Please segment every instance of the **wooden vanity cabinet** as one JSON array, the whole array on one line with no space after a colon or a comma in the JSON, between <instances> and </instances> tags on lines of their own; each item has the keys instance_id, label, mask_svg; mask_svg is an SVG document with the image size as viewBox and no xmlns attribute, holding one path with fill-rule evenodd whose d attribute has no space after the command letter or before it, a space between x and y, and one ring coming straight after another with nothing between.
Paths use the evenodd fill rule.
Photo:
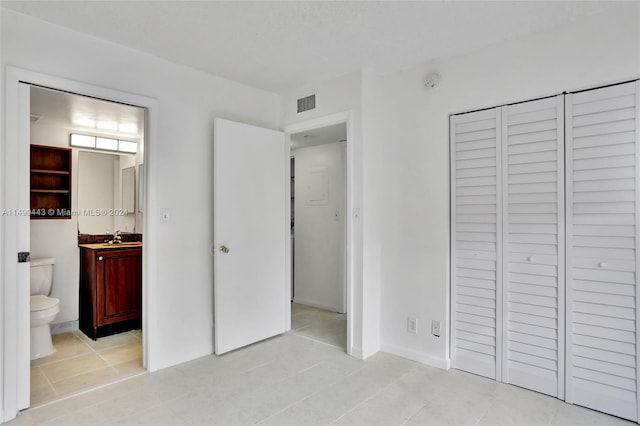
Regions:
<instances>
[{"instance_id":1,"label":"wooden vanity cabinet","mask_svg":"<svg viewBox=\"0 0 640 426\"><path fill-rule=\"evenodd\" d=\"M80 289L79 324L80 330L93 339L134 329L141 329L142 248L118 248L101 250L87 248L80 246Z\"/></svg>"}]
</instances>

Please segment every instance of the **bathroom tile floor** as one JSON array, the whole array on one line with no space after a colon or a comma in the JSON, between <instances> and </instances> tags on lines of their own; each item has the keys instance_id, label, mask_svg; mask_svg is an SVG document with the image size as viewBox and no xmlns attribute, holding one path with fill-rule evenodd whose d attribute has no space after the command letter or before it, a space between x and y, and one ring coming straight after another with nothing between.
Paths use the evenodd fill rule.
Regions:
<instances>
[{"instance_id":1,"label":"bathroom tile floor","mask_svg":"<svg viewBox=\"0 0 640 426\"><path fill-rule=\"evenodd\" d=\"M79 331L64 333L53 336L53 341L56 352L49 356L31 361L31 406L33 407L76 393L98 386L122 379L145 371L142 366L142 337L140 329L111 336L100 338L95 342Z\"/></svg>"},{"instance_id":2,"label":"bathroom tile floor","mask_svg":"<svg viewBox=\"0 0 640 426\"><path fill-rule=\"evenodd\" d=\"M378 353L364 361L349 357L342 349L313 340L292 332L219 356L211 355L152 373L147 373L89 392L24 412L9 426L39 425L304 425L628 425L632 423L533 392L456 370L445 371L385 353Z\"/></svg>"},{"instance_id":3,"label":"bathroom tile floor","mask_svg":"<svg viewBox=\"0 0 640 426\"><path fill-rule=\"evenodd\" d=\"M346 315L292 302L291 309L291 328L294 333L338 347L346 350L346 334L347 330Z\"/></svg>"}]
</instances>

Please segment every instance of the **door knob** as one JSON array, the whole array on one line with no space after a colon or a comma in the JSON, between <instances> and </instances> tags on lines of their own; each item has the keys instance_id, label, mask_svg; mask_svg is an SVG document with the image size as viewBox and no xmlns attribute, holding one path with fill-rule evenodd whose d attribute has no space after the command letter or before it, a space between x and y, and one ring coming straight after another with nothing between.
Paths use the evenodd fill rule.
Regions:
<instances>
[{"instance_id":1,"label":"door knob","mask_svg":"<svg viewBox=\"0 0 640 426\"><path fill-rule=\"evenodd\" d=\"M98 258L99 261L102 261L103 259L102 255L101 257L100 255Z\"/></svg>"},{"instance_id":2,"label":"door knob","mask_svg":"<svg viewBox=\"0 0 640 426\"><path fill-rule=\"evenodd\" d=\"M528 263L529 262L533 262L535 261L535 257L531 256L527 258Z\"/></svg>"},{"instance_id":3,"label":"door knob","mask_svg":"<svg viewBox=\"0 0 640 426\"><path fill-rule=\"evenodd\" d=\"M229 253L229 248L223 245L221 247L220 245L219 251L224 254Z\"/></svg>"},{"instance_id":4,"label":"door knob","mask_svg":"<svg viewBox=\"0 0 640 426\"><path fill-rule=\"evenodd\" d=\"M601 268L606 267L607 263L606 265L606 262L599 262L598 264L598 268L599 267Z\"/></svg>"}]
</instances>

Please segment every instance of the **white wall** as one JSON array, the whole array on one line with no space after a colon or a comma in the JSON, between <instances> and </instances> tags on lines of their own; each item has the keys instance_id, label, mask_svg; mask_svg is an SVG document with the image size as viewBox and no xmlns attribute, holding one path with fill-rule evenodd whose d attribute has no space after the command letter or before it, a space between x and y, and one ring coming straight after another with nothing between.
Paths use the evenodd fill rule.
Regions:
<instances>
[{"instance_id":1,"label":"white wall","mask_svg":"<svg viewBox=\"0 0 640 426\"><path fill-rule=\"evenodd\" d=\"M77 245L78 217L73 215L70 219L30 220L31 258L54 257L55 259L52 295L60 300L60 312L53 321L57 324L78 320L79 278L79 254ZM59 127L43 125L39 123L31 123L31 144L69 148L69 131ZM77 211L78 177L78 150L72 150L71 181L71 211ZM74 324L64 325L73 329ZM59 331L54 326L54 331Z\"/></svg>"},{"instance_id":2,"label":"white wall","mask_svg":"<svg viewBox=\"0 0 640 426\"><path fill-rule=\"evenodd\" d=\"M311 147L295 149L295 266L294 270L295 302L301 303L338 312L345 312L345 254L346 224L345 220L346 198L346 152L344 143L333 143ZM310 202L310 193L312 182L311 173L316 173L322 170L326 177L327 189L326 203L318 203Z\"/></svg>"},{"instance_id":3,"label":"white wall","mask_svg":"<svg viewBox=\"0 0 640 426\"><path fill-rule=\"evenodd\" d=\"M212 298L213 269L209 249L212 238L212 121L215 116L276 129L280 121L278 96L213 76L145 54L3 9L1 25L1 67L10 65L50 75L157 99L157 117L146 152L145 165L153 181L147 182L148 204L145 210L149 227L145 231L145 248L151 260L146 278L151 290L146 296L149 304L147 337L150 343L148 365L154 370L213 353ZM171 223L159 225L160 208L170 208Z\"/></svg>"},{"instance_id":4,"label":"white wall","mask_svg":"<svg viewBox=\"0 0 640 426\"><path fill-rule=\"evenodd\" d=\"M354 207L362 207L362 222L354 227L357 278L354 282L354 294L362 303L354 305L354 336L366 356L380 349L443 368L448 367L449 275L449 165L448 118L450 114L555 94L567 90L586 88L640 77L640 17L637 3L619 3L611 10L585 18L559 28L498 44L472 54L436 61L388 75L380 75L370 70L302 88L282 95L283 125L299 122L349 109L354 110ZM317 110L295 114L295 98L317 92ZM424 75L436 71L442 75L441 88L428 92L423 85ZM407 316L418 318L418 335L407 334ZM443 333L440 338L430 335L431 319L441 321Z\"/></svg>"},{"instance_id":5,"label":"white wall","mask_svg":"<svg viewBox=\"0 0 640 426\"><path fill-rule=\"evenodd\" d=\"M614 7L614 11L591 17L544 33L502 43L472 54L431 63L388 76L373 79L366 87L364 145L371 155L365 157L365 168L379 169L381 178L374 181L365 179L364 198L376 200L379 214L381 293L381 337L383 350L442 367L447 365L449 332L445 326L440 338L430 335L430 323L433 318L447 324L449 317L449 161L448 118L449 114L513 102L640 77L640 24L639 5L628 3ZM426 90L422 82L426 73L438 71L443 79L438 90ZM418 335L407 334L406 316L418 317Z\"/></svg>"}]
</instances>

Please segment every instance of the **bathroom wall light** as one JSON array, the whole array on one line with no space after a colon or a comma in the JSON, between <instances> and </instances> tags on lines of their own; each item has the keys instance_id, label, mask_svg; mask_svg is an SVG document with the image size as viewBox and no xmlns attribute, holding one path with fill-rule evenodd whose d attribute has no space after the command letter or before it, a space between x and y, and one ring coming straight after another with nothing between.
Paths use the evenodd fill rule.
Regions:
<instances>
[{"instance_id":1,"label":"bathroom wall light","mask_svg":"<svg viewBox=\"0 0 640 426\"><path fill-rule=\"evenodd\" d=\"M75 147L119 152L130 154L133 154L137 152L137 142L125 141L116 139L93 136L77 134L70 134L70 145Z\"/></svg>"},{"instance_id":2,"label":"bathroom wall light","mask_svg":"<svg viewBox=\"0 0 640 426\"><path fill-rule=\"evenodd\" d=\"M96 136L91 136L76 134L71 134L71 138L70 145L73 146L88 148L94 148L95 150L96 144Z\"/></svg>"},{"instance_id":3,"label":"bathroom wall light","mask_svg":"<svg viewBox=\"0 0 640 426\"><path fill-rule=\"evenodd\" d=\"M132 153L136 153L137 151L137 143L133 142L119 140L118 143L118 150L124 152Z\"/></svg>"},{"instance_id":4,"label":"bathroom wall light","mask_svg":"<svg viewBox=\"0 0 640 426\"><path fill-rule=\"evenodd\" d=\"M114 139L104 138L100 137L96 137L96 148L105 150L116 151L118 150L118 140Z\"/></svg>"}]
</instances>

